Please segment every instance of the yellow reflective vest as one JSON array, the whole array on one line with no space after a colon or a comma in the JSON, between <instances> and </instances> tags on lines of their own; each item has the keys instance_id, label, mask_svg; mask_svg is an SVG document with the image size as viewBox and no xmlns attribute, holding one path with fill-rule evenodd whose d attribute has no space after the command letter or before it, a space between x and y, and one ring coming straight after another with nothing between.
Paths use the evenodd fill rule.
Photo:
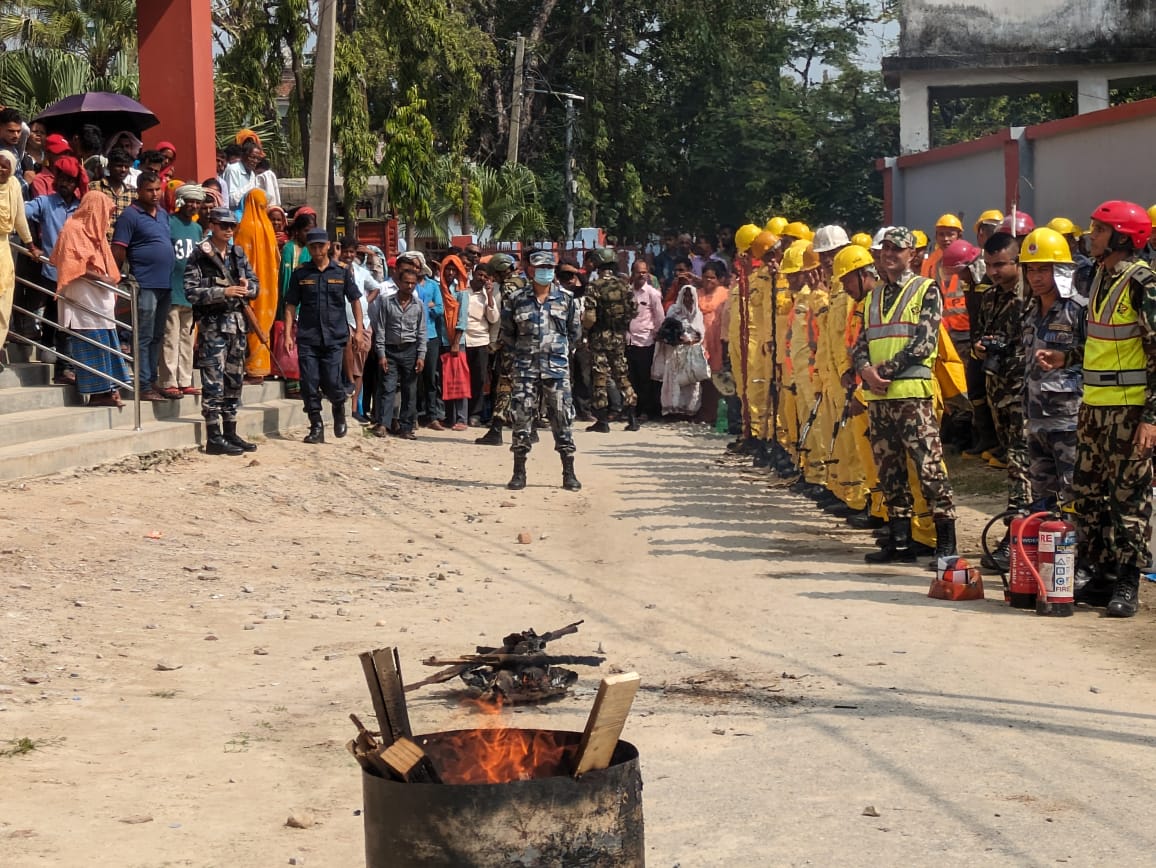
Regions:
<instances>
[{"instance_id":1,"label":"yellow reflective vest","mask_svg":"<svg viewBox=\"0 0 1156 868\"><path fill-rule=\"evenodd\" d=\"M1146 357L1142 343L1139 313L1133 303L1131 280L1136 271L1147 266L1139 260L1128 264L1120 276L1105 288L1104 271L1098 271L1087 313L1087 335L1084 354L1084 404L1095 406L1140 406L1145 404L1147 391Z\"/></svg>"},{"instance_id":2,"label":"yellow reflective vest","mask_svg":"<svg viewBox=\"0 0 1156 868\"><path fill-rule=\"evenodd\" d=\"M902 351L916 332L926 292L935 281L915 274L904 284L890 309L883 310L884 286L878 286L869 293L864 301L864 328L871 365L877 366L889 361ZM865 390L864 398L869 401L932 397L932 371L936 358L936 352L894 376L884 396Z\"/></svg>"}]
</instances>

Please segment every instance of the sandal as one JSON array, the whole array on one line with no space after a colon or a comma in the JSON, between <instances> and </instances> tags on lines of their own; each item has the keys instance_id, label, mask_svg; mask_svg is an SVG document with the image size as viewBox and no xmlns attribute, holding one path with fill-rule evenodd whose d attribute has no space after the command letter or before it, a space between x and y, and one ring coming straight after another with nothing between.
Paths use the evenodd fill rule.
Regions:
<instances>
[{"instance_id":1,"label":"sandal","mask_svg":"<svg viewBox=\"0 0 1156 868\"><path fill-rule=\"evenodd\" d=\"M182 398L184 393L180 388L174 387L170 387L159 390L162 395L169 399L174 400Z\"/></svg>"},{"instance_id":2,"label":"sandal","mask_svg":"<svg viewBox=\"0 0 1156 868\"><path fill-rule=\"evenodd\" d=\"M181 389L182 394L188 396L198 396L202 394L202 389L192 386L188 386Z\"/></svg>"}]
</instances>

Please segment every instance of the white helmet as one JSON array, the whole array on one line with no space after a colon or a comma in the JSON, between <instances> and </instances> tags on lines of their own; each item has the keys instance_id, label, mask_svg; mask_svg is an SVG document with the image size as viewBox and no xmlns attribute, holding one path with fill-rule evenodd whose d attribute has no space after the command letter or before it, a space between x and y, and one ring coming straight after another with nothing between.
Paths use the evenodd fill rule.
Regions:
<instances>
[{"instance_id":1,"label":"white helmet","mask_svg":"<svg viewBox=\"0 0 1156 868\"><path fill-rule=\"evenodd\" d=\"M872 244L870 250L875 251L880 251L882 248L882 243L885 235L895 227L889 226L884 226L877 231L873 237Z\"/></svg>"},{"instance_id":2,"label":"white helmet","mask_svg":"<svg viewBox=\"0 0 1156 868\"><path fill-rule=\"evenodd\" d=\"M850 243L849 237L844 229L837 225L824 225L817 230L813 242L813 248L816 253L823 253L833 251L846 246Z\"/></svg>"}]
</instances>

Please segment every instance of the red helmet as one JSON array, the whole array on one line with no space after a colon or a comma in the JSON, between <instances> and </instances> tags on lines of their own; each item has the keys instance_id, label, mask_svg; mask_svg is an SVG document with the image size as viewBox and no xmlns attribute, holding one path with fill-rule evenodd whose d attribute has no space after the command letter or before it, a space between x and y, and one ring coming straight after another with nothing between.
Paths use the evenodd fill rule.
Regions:
<instances>
[{"instance_id":1,"label":"red helmet","mask_svg":"<svg viewBox=\"0 0 1156 868\"><path fill-rule=\"evenodd\" d=\"M1119 200L1111 200L1103 203L1092 213L1092 219L1105 224L1129 239L1136 250L1146 246L1153 227L1152 221L1143 207L1135 203Z\"/></svg>"},{"instance_id":2,"label":"red helmet","mask_svg":"<svg viewBox=\"0 0 1156 868\"><path fill-rule=\"evenodd\" d=\"M1013 229L1013 218L1011 214L1006 217L999 224L995 231L998 233L1005 233L1012 234L1018 238L1022 238L1036 229L1033 219L1030 214L1024 211L1016 211L1014 217L1014 232Z\"/></svg>"},{"instance_id":3,"label":"red helmet","mask_svg":"<svg viewBox=\"0 0 1156 868\"><path fill-rule=\"evenodd\" d=\"M979 248L964 239L960 238L952 242L944 251L942 258L942 264L945 269L957 269L967 266L976 261L982 252Z\"/></svg>"}]
</instances>

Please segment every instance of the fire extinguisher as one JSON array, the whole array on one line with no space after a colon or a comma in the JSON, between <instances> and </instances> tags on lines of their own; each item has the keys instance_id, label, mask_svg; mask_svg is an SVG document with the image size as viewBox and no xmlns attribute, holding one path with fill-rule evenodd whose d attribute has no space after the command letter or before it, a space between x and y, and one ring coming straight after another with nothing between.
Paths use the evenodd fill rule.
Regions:
<instances>
[{"instance_id":1,"label":"fire extinguisher","mask_svg":"<svg viewBox=\"0 0 1156 868\"><path fill-rule=\"evenodd\" d=\"M1039 576L1035 566L1038 560L1039 528L1043 518L1048 517L1049 513L1034 513L1027 516L1018 515L1012 521L1010 527L1010 562L1008 586L1004 595L1013 608L1035 608L1040 585Z\"/></svg>"},{"instance_id":2,"label":"fire extinguisher","mask_svg":"<svg viewBox=\"0 0 1156 868\"><path fill-rule=\"evenodd\" d=\"M1041 592L1036 601L1036 614L1063 617L1074 615L1074 583L1076 563L1076 527L1062 517L1053 515L1041 523L1038 529L1038 570Z\"/></svg>"}]
</instances>

